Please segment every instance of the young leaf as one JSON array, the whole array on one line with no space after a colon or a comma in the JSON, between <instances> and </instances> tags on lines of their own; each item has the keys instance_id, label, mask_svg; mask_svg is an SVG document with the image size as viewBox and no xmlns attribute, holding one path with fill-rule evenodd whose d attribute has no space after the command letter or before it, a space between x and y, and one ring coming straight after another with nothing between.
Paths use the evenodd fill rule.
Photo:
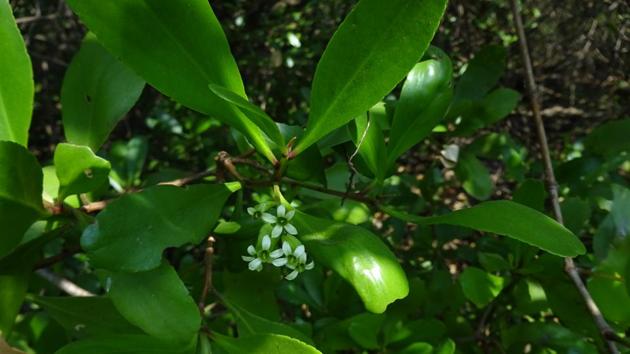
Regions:
<instances>
[{"instance_id":1,"label":"young leaf","mask_svg":"<svg viewBox=\"0 0 630 354\"><path fill-rule=\"evenodd\" d=\"M70 195L89 192L97 188L106 183L111 167L108 161L97 156L93 152L89 147L70 144L62 143L56 146L54 158L55 170L60 183L58 196L61 201Z\"/></svg>"},{"instance_id":2,"label":"young leaf","mask_svg":"<svg viewBox=\"0 0 630 354\"><path fill-rule=\"evenodd\" d=\"M194 348L193 344L185 346L144 335L110 335L108 336L100 336L96 338L86 339L70 343L59 350L54 354L131 354L192 354Z\"/></svg>"},{"instance_id":3,"label":"young leaf","mask_svg":"<svg viewBox=\"0 0 630 354\"><path fill-rule=\"evenodd\" d=\"M42 198L42 186L43 180L41 168L33 155L23 147L13 142L0 141L0 225L2 225L2 232L0 236L0 258L6 255L19 244L26 230L39 216L43 215Z\"/></svg>"},{"instance_id":4,"label":"young leaf","mask_svg":"<svg viewBox=\"0 0 630 354\"><path fill-rule=\"evenodd\" d=\"M300 238L316 262L331 268L350 283L355 289L363 301L367 310L376 313L382 313L390 303L407 296L409 289L407 278L396 258L383 242L376 236L362 227L332 221L311 216L298 211L294 219L294 224L300 232Z\"/></svg>"},{"instance_id":5,"label":"young leaf","mask_svg":"<svg viewBox=\"0 0 630 354\"><path fill-rule=\"evenodd\" d=\"M35 302L43 307L50 316L58 322L68 331L79 337L114 334L123 334L142 333L139 329L131 324L124 318L120 315L109 298L93 296L95 297L36 297Z\"/></svg>"},{"instance_id":6,"label":"young leaf","mask_svg":"<svg viewBox=\"0 0 630 354\"><path fill-rule=\"evenodd\" d=\"M298 143L294 153L300 153L327 134L368 110L395 87L421 57L435 34L446 6L446 0L391 0L386 2L379 0L361 0L343 22L330 41L317 67L313 82L311 98L311 110L305 136Z\"/></svg>"},{"instance_id":7,"label":"young leaf","mask_svg":"<svg viewBox=\"0 0 630 354\"><path fill-rule=\"evenodd\" d=\"M0 0L0 54L0 103L0 140L8 140L26 146L28 139L28 131L30 126L34 94L34 83L31 62L22 37L14 19L10 5L8 0Z\"/></svg>"},{"instance_id":8,"label":"young leaf","mask_svg":"<svg viewBox=\"0 0 630 354\"><path fill-rule=\"evenodd\" d=\"M219 85L245 98L245 93L241 77L224 33L208 2L203 0L174 1L170 0L141 0L137 1L113 0L104 2L100 0L69 0L68 4L96 35L105 48L161 92L186 106L203 113L211 115L240 130L261 153L274 163L275 159L259 127L248 119L241 111L214 94L208 88L209 83Z\"/></svg>"},{"instance_id":9,"label":"young leaf","mask_svg":"<svg viewBox=\"0 0 630 354\"><path fill-rule=\"evenodd\" d=\"M200 327L201 321L199 310L175 270L169 265L164 263L159 267L149 271L133 273L111 273L111 288L108 294L114 305L122 315L131 323L153 336L161 339L182 344L189 343L195 336Z\"/></svg>"},{"instance_id":10,"label":"young leaf","mask_svg":"<svg viewBox=\"0 0 630 354\"><path fill-rule=\"evenodd\" d=\"M312 354L321 354L321 352L313 347L295 339L283 335L273 334L259 334L250 336L235 338L222 335L214 332L211 336L217 346L229 354L240 354L244 353L253 354L287 353Z\"/></svg>"},{"instance_id":11,"label":"young leaf","mask_svg":"<svg viewBox=\"0 0 630 354\"><path fill-rule=\"evenodd\" d=\"M476 305L481 308L485 307L488 304L500 293L504 285L504 280L502 277L496 276L474 267L467 267L459 277L459 281L462 287L463 292L466 297Z\"/></svg>"},{"instance_id":12,"label":"young leaf","mask_svg":"<svg viewBox=\"0 0 630 354\"><path fill-rule=\"evenodd\" d=\"M67 69L63 82L61 93L62 114L65 136L70 143L89 146L93 151L97 151L104 142L117 123L135 104L143 90L145 82L130 69L120 62L99 44L94 34L88 33L84 39L80 48Z\"/></svg>"},{"instance_id":13,"label":"young leaf","mask_svg":"<svg viewBox=\"0 0 630 354\"><path fill-rule=\"evenodd\" d=\"M456 225L486 232L490 232L510 237L539 248L555 255L566 257L574 257L585 253L586 249L578 238L563 226L547 216L537 211L510 201L488 201L469 208L438 216L423 217L412 215L387 207L382 207L383 211L396 218L421 225L442 224Z\"/></svg>"},{"instance_id":14,"label":"young leaf","mask_svg":"<svg viewBox=\"0 0 630 354\"><path fill-rule=\"evenodd\" d=\"M453 95L452 82L452 65L450 59L439 49L432 47L428 51L433 58L421 62L415 65L409 73L401 91L401 95L395 110L388 148L388 166L392 166L396 159L403 153L429 135L434 127L445 115Z\"/></svg>"},{"instance_id":15,"label":"young leaf","mask_svg":"<svg viewBox=\"0 0 630 354\"><path fill-rule=\"evenodd\" d=\"M149 188L141 192L126 195L107 206L105 210L98 215L95 223L86 228L81 239L82 247L87 251L94 266L116 271L144 271L160 266L163 249L170 247L176 247L188 243L198 243L211 231L219 216L225 202L232 193L241 187L237 182L223 185L197 185L185 188L169 186L158 186Z\"/></svg>"}]
</instances>

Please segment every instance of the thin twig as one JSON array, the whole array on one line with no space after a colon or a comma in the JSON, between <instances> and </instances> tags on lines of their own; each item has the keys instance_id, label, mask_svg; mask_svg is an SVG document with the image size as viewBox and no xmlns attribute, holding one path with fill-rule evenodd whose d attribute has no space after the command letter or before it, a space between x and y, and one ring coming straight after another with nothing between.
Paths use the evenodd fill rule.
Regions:
<instances>
[{"instance_id":1,"label":"thin twig","mask_svg":"<svg viewBox=\"0 0 630 354\"><path fill-rule=\"evenodd\" d=\"M95 296L94 294L82 288L69 280L65 279L46 269L40 269L36 271L38 275L47 280L63 291L69 295L78 297L82 297Z\"/></svg>"},{"instance_id":2,"label":"thin twig","mask_svg":"<svg viewBox=\"0 0 630 354\"><path fill-rule=\"evenodd\" d=\"M345 201L347 195L349 195L354 187L354 177L358 172L354 165L353 160L360 151L360 149L367 135L371 122L369 114L368 114L366 126L357 144L356 143L356 148L354 152L348 157L347 162L350 172L347 183L346 188L346 194L341 200L341 205L343 205Z\"/></svg>"},{"instance_id":3,"label":"thin twig","mask_svg":"<svg viewBox=\"0 0 630 354\"><path fill-rule=\"evenodd\" d=\"M204 278L204 282L202 292L199 301L198 305L203 317L205 314L205 302L207 298L209 292L212 288L212 278L213 270L212 266L214 251L214 244L215 240L213 236L209 236L207 240L207 246L205 252L204 261L205 265Z\"/></svg>"},{"instance_id":4,"label":"thin twig","mask_svg":"<svg viewBox=\"0 0 630 354\"><path fill-rule=\"evenodd\" d=\"M60 253L56 255L43 259L35 264L34 269L46 268L63 260L80 252L81 252L81 247L78 245L74 245L69 248L64 250Z\"/></svg>"},{"instance_id":5,"label":"thin twig","mask_svg":"<svg viewBox=\"0 0 630 354\"><path fill-rule=\"evenodd\" d=\"M563 224L563 218L558 195L558 186L556 181L544 125L541 114L540 103L527 42L520 11L518 7L517 0L511 0L511 6L514 18L514 24L516 28L519 40L522 58L525 68L526 83L532 111L534 117L540 143L541 147L546 179L549 191L554 214L556 219L559 223ZM565 271L568 275L580 293L598 328L603 338L607 345L608 351L613 354L619 353L614 341L622 341L623 339L618 336L606 321L592 297L586 288L584 283L580 277L572 258L568 257L565 260Z\"/></svg>"}]
</instances>

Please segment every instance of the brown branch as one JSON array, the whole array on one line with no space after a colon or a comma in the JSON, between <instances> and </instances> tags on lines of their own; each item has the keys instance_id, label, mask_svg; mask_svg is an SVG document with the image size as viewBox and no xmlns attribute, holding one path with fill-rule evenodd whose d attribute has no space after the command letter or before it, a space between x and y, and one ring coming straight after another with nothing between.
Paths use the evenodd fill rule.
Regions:
<instances>
[{"instance_id":1,"label":"brown branch","mask_svg":"<svg viewBox=\"0 0 630 354\"><path fill-rule=\"evenodd\" d=\"M58 254L41 260L35 264L34 269L46 268L63 260L78 253L83 249L78 245L72 245L72 246Z\"/></svg>"},{"instance_id":2,"label":"brown branch","mask_svg":"<svg viewBox=\"0 0 630 354\"><path fill-rule=\"evenodd\" d=\"M558 186L555 177L545 129L541 114L541 108L526 37L519 8L516 0L511 0L511 6L514 19L514 24L518 35L522 58L525 69L526 83L532 111L534 118L541 147L546 179L550 195L553 210L556 220L563 225L563 218L558 195ZM606 321L594 300L586 288L584 283L580 277L574 262L572 258L568 257L565 260L565 271L574 284L582 297L598 328L603 339L607 345L608 351L613 354L619 353L614 341L624 341L615 332Z\"/></svg>"},{"instance_id":3,"label":"brown branch","mask_svg":"<svg viewBox=\"0 0 630 354\"><path fill-rule=\"evenodd\" d=\"M205 266L204 281L202 292L199 301L198 305L203 317L205 314L205 302L209 292L212 290L212 278L213 270L212 266L214 251L214 244L215 240L213 236L209 236L207 240L207 246L205 251L204 262Z\"/></svg>"}]
</instances>

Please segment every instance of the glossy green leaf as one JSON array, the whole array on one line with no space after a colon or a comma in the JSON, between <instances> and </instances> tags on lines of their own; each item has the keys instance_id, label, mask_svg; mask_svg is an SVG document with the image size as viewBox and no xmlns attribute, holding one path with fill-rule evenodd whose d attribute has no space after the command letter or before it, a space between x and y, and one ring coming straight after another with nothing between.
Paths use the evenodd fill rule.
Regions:
<instances>
[{"instance_id":1,"label":"glossy green leaf","mask_svg":"<svg viewBox=\"0 0 630 354\"><path fill-rule=\"evenodd\" d=\"M587 136L585 143L587 151L594 152L603 155L614 155L623 152L630 152L630 139L627 138L630 136L630 118L626 118L624 119L612 120L597 127Z\"/></svg>"},{"instance_id":2,"label":"glossy green leaf","mask_svg":"<svg viewBox=\"0 0 630 354\"><path fill-rule=\"evenodd\" d=\"M221 120L242 132L261 153L272 161L276 160L271 151L260 128L253 123L238 109L212 93L208 88L209 83L219 85L243 97L245 93L241 77L220 24L208 2L203 0L176 1L168 0L113 0L104 2L100 0L69 0L68 4L97 36L105 48L161 92L188 107Z\"/></svg>"},{"instance_id":3,"label":"glossy green leaf","mask_svg":"<svg viewBox=\"0 0 630 354\"><path fill-rule=\"evenodd\" d=\"M144 335L119 335L111 336L101 336L96 338L80 340L69 344L59 350L54 354L150 354L194 354L193 345L184 346Z\"/></svg>"},{"instance_id":4,"label":"glossy green leaf","mask_svg":"<svg viewBox=\"0 0 630 354\"><path fill-rule=\"evenodd\" d=\"M454 341L450 339L447 339L440 347L435 350L434 354L453 354L455 353L456 345Z\"/></svg>"},{"instance_id":5,"label":"glossy green leaf","mask_svg":"<svg viewBox=\"0 0 630 354\"><path fill-rule=\"evenodd\" d=\"M386 165L387 153L384 136L381 128L377 122L375 116L369 113L360 115L354 120L354 129L351 129L351 136L354 143L358 149L358 153L366 164L370 172L380 181L384 179L387 167Z\"/></svg>"},{"instance_id":6,"label":"glossy green leaf","mask_svg":"<svg viewBox=\"0 0 630 354\"><path fill-rule=\"evenodd\" d=\"M55 170L60 184L58 196L62 201L66 196L93 191L107 182L111 166L108 161L97 156L93 152L89 147L64 143L57 145L54 156Z\"/></svg>"},{"instance_id":7,"label":"glossy green leaf","mask_svg":"<svg viewBox=\"0 0 630 354\"><path fill-rule=\"evenodd\" d=\"M275 294L276 285L279 281L278 274L272 271L254 272L248 270L238 273L223 272L223 282L225 287L224 296L232 303L249 312L266 319L275 322L281 322L280 311ZM257 294L253 297L249 294Z\"/></svg>"},{"instance_id":8,"label":"glossy green leaf","mask_svg":"<svg viewBox=\"0 0 630 354\"><path fill-rule=\"evenodd\" d=\"M286 336L297 339L308 344L313 344L312 339L307 336L303 333L283 323L279 322L271 321L248 311L241 307L229 301L225 298L222 298L222 302L227 306L231 313L235 316L239 332L239 336L247 336L259 334L277 334Z\"/></svg>"},{"instance_id":9,"label":"glossy green leaf","mask_svg":"<svg viewBox=\"0 0 630 354\"><path fill-rule=\"evenodd\" d=\"M175 342L182 344L189 343L195 336L200 327L201 321L199 310L175 270L169 265L165 263L157 268L149 271L133 273L111 273L111 288L108 294L114 305L122 315L131 323L154 337Z\"/></svg>"},{"instance_id":10,"label":"glossy green leaf","mask_svg":"<svg viewBox=\"0 0 630 354\"><path fill-rule=\"evenodd\" d=\"M429 135L434 127L445 115L453 95L452 82L452 65L450 59L439 49L432 47L427 52L432 58L421 62L415 65L408 75L401 92L400 98L396 107L393 119L388 148L388 166L392 165L399 156Z\"/></svg>"},{"instance_id":11,"label":"glossy green leaf","mask_svg":"<svg viewBox=\"0 0 630 354\"><path fill-rule=\"evenodd\" d=\"M462 273L459 278L460 283L464 294L467 298L480 308L484 307L488 304L500 293L504 286L504 280L502 277L496 276L474 267L467 267Z\"/></svg>"},{"instance_id":12,"label":"glossy green leaf","mask_svg":"<svg viewBox=\"0 0 630 354\"><path fill-rule=\"evenodd\" d=\"M573 257L586 253L585 247L578 238L567 229L546 215L522 205L509 201L488 201L469 208L460 210L444 215L425 217L411 215L388 207L381 207L385 212L397 218L420 225L447 224L461 226L481 231L495 233L513 238L539 248L555 255L567 257Z\"/></svg>"},{"instance_id":13,"label":"glossy green leaf","mask_svg":"<svg viewBox=\"0 0 630 354\"><path fill-rule=\"evenodd\" d=\"M13 142L0 141L0 225L2 225L2 232L0 236L0 258L6 255L19 244L26 230L37 218L43 214L42 199L42 173L41 168L33 155L23 147Z\"/></svg>"},{"instance_id":14,"label":"glossy green leaf","mask_svg":"<svg viewBox=\"0 0 630 354\"><path fill-rule=\"evenodd\" d=\"M30 126L34 94L34 83L31 62L22 37L13 17L12 10L8 0L0 0L0 53L0 99L0 140L8 140L26 146L28 139L28 131Z\"/></svg>"},{"instance_id":15,"label":"glossy green leaf","mask_svg":"<svg viewBox=\"0 0 630 354\"><path fill-rule=\"evenodd\" d=\"M137 136L126 142L117 141L113 143L110 149L109 157L114 173L115 178L126 187L133 187L142 172L148 152L148 142L145 137Z\"/></svg>"},{"instance_id":16,"label":"glossy green leaf","mask_svg":"<svg viewBox=\"0 0 630 354\"><path fill-rule=\"evenodd\" d=\"M107 138L118 122L133 106L141 95L145 82L130 69L120 62L99 44L95 36L90 33L84 39L80 49L74 57L67 70L64 78L61 92L62 114L65 135L69 143L89 146L92 150L97 151Z\"/></svg>"},{"instance_id":17,"label":"glossy green leaf","mask_svg":"<svg viewBox=\"0 0 630 354\"><path fill-rule=\"evenodd\" d=\"M92 265L116 271L140 271L152 269L160 265L164 248L175 247L188 243L198 243L211 231L219 216L225 202L232 193L241 187L237 182L223 185L197 185L185 188L169 186L155 186L138 193L125 195L107 206L96 218L97 222L86 228L81 239L82 247L88 252Z\"/></svg>"},{"instance_id":18,"label":"glossy green leaf","mask_svg":"<svg viewBox=\"0 0 630 354\"><path fill-rule=\"evenodd\" d=\"M564 226L575 234L579 235L587 222L591 215L591 210L589 202L579 198L571 197L563 200L560 204L564 221Z\"/></svg>"},{"instance_id":19,"label":"glossy green leaf","mask_svg":"<svg viewBox=\"0 0 630 354\"><path fill-rule=\"evenodd\" d=\"M381 329L385 316L380 314L364 313L353 317L350 321L348 328L348 332L351 338L363 348L368 349L379 349L380 347L378 339L378 335Z\"/></svg>"},{"instance_id":20,"label":"glossy green leaf","mask_svg":"<svg viewBox=\"0 0 630 354\"><path fill-rule=\"evenodd\" d=\"M262 109L250 102L245 98L219 85L210 84L209 87L212 93L229 103L236 106L248 119L254 123L281 149L285 149L285 143L284 138L273 119L266 114Z\"/></svg>"},{"instance_id":21,"label":"glossy green leaf","mask_svg":"<svg viewBox=\"0 0 630 354\"><path fill-rule=\"evenodd\" d=\"M245 353L252 354L284 354L288 353L303 354L321 354L321 352L311 346L292 338L283 335L273 334L261 334L239 338L234 338L221 335L214 332L211 336L217 346L229 354L241 354Z\"/></svg>"},{"instance_id":22,"label":"glossy green leaf","mask_svg":"<svg viewBox=\"0 0 630 354\"><path fill-rule=\"evenodd\" d=\"M437 29L446 6L446 0L391 0L386 2L379 0L361 0L343 22L330 41L317 67L313 81L311 97L311 109L305 135L298 143L295 149L298 154L327 134L368 110L393 89L421 57L431 41Z\"/></svg>"},{"instance_id":23,"label":"glossy green leaf","mask_svg":"<svg viewBox=\"0 0 630 354\"><path fill-rule=\"evenodd\" d=\"M102 335L142 333L139 329L128 322L125 318L120 315L110 299L106 297L36 297L35 302L43 307L45 311L68 331L79 337Z\"/></svg>"},{"instance_id":24,"label":"glossy green leaf","mask_svg":"<svg viewBox=\"0 0 630 354\"><path fill-rule=\"evenodd\" d=\"M461 182L464 189L471 196L478 200L487 200L492 194L494 186L489 171L481 161L471 153L465 152L460 155L455 170L457 177Z\"/></svg>"},{"instance_id":25,"label":"glossy green leaf","mask_svg":"<svg viewBox=\"0 0 630 354\"><path fill-rule=\"evenodd\" d=\"M305 150L303 153L288 161L287 165L286 174L287 176L300 181L311 181L316 182L322 185L326 185L325 164L319 148L314 145ZM304 132L301 127L277 123L278 126L285 140L289 141L294 138L299 138L303 136Z\"/></svg>"},{"instance_id":26,"label":"glossy green leaf","mask_svg":"<svg viewBox=\"0 0 630 354\"><path fill-rule=\"evenodd\" d=\"M300 233L298 237L302 240L315 262L331 268L352 285L362 299L367 310L376 313L382 313L390 303L407 296L409 289L407 278L394 255L378 237L362 227L332 221L315 217L298 212L294 219L294 224Z\"/></svg>"}]
</instances>

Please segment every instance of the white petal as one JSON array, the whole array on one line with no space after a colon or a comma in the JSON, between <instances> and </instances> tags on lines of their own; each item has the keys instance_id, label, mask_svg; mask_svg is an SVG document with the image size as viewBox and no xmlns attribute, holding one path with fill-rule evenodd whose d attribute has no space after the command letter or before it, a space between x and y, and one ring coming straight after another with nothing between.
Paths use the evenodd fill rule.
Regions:
<instances>
[{"instance_id":1,"label":"white petal","mask_svg":"<svg viewBox=\"0 0 630 354\"><path fill-rule=\"evenodd\" d=\"M255 257L243 256L241 256L242 259L247 262L250 262L255 259Z\"/></svg>"},{"instance_id":2,"label":"white petal","mask_svg":"<svg viewBox=\"0 0 630 354\"><path fill-rule=\"evenodd\" d=\"M277 258L279 259L274 259L272 262L273 265L277 267L281 267L287 264L287 258Z\"/></svg>"},{"instance_id":3,"label":"white petal","mask_svg":"<svg viewBox=\"0 0 630 354\"><path fill-rule=\"evenodd\" d=\"M270 257L273 258L278 258L284 255L284 253L282 249L276 249L270 253Z\"/></svg>"},{"instance_id":4,"label":"white petal","mask_svg":"<svg viewBox=\"0 0 630 354\"><path fill-rule=\"evenodd\" d=\"M305 265L305 269L308 270L310 270L314 268L314 263L312 260L311 262Z\"/></svg>"},{"instance_id":5,"label":"white petal","mask_svg":"<svg viewBox=\"0 0 630 354\"><path fill-rule=\"evenodd\" d=\"M307 255L305 251L302 255L301 253L300 256L298 258L300 262L300 263L305 264L307 260Z\"/></svg>"},{"instance_id":6,"label":"white petal","mask_svg":"<svg viewBox=\"0 0 630 354\"><path fill-rule=\"evenodd\" d=\"M262 249L266 251L269 250L269 249L271 245L271 240L269 236L267 235L265 235L262 240L261 245L262 245Z\"/></svg>"},{"instance_id":7,"label":"white petal","mask_svg":"<svg viewBox=\"0 0 630 354\"><path fill-rule=\"evenodd\" d=\"M293 254L296 258L300 258L304 253L305 256L305 249L304 245L299 245L295 250Z\"/></svg>"},{"instance_id":8,"label":"white petal","mask_svg":"<svg viewBox=\"0 0 630 354\"><path fill-rule=\"evenodd\" d=\"M264 221L267 223L273 224L277 222L277 218L275 216L268 213L263 213L262 217L263 221Z\"/></svg>"},{"instance_id":9,"label":"white petal","mask_svg":"<svg viewBox=\"0 0 630 354\"><path fill-rule=\"evenodd\" d=\"M297 229L291 224L286 224L284 227L284 228L286 231L288 233L292 235L297 235L298 233Z\"/></svg>"},{"instance_id":10,"label":"white petal","mask_svg":"<svg viewBox=\"0 0 630 354\"><path fill-rule=\"evenodd\" d=\"M258 268L262 266L262 262L259 258L255 258L255 259L250 262L249 261L248 268L253 271L258 269Z\"/></svg>"},{"instance_id":11,"label":"white petal","mask_svg":"<svg viewBox=\"0 0 630 354\"><path fill-rule=\"evenodd\" d=\"M279 205L277 209L277 216L280 217L285 217L286 211L286 207L285 209L284 205Z\"/></svg>"},{"instance_id":12,"label":"white petal","mask_svg":"<svg viewBox=\"0 0 630 354\"><path fill-rule=\"evenodd\" d=\"M286 213L285 217L287 220L291 220L294 216L295 214L295 210L291 210Z\"/></svg>"},{"instance_id":13,"label":"white petal","mask_svg":"<svg viewBox=\"0 0 630 354\"><path fill-rule=\"evenodd\" d=\"M290 244L286 242L283 242L282 247L282 249L285 255L288 256L292 254L292 250Z\"/></svg>"},{"instance_id":14,"label":"white petal","mask_svg":"<svg viewBox=\"0 0 630 354\"><path fill-rule=\"evenodd\" d=\"M285 277L288 280L293 280L298 276L299 272L296 270L294 270Z\"/></svg>"},{"instance_id":15,"label":"white petal","mask_svg":"<svg viewBox=\"0 0 630 354\"><path fill-rule=\"evenodd\" d=\"M283 227L280 225L275 225L273 229L272 230L271 236L275 238L279 237L282 233Z\"/></svg>"},{"instance_id":16,"label":"white petal","mask_svg":"<svg viewBox=\"0 0 630 354\"><path fill-rule=\"evenodd\" d=\"M247 249L247 253L252 256L256 255L256 251L254 246L253 245L249 245Z\"/></svg>"},{"instance_id":17,"label":"white petal","mask_svg":"<svg viewBox=\"0 0 630 354\"><path fill-rule=\"evenodd\" d=\"M252 207L248 207L247 210L248 214L253 216L255 214L256 210L256 209Z\"/></svg>"}]
</instances>

